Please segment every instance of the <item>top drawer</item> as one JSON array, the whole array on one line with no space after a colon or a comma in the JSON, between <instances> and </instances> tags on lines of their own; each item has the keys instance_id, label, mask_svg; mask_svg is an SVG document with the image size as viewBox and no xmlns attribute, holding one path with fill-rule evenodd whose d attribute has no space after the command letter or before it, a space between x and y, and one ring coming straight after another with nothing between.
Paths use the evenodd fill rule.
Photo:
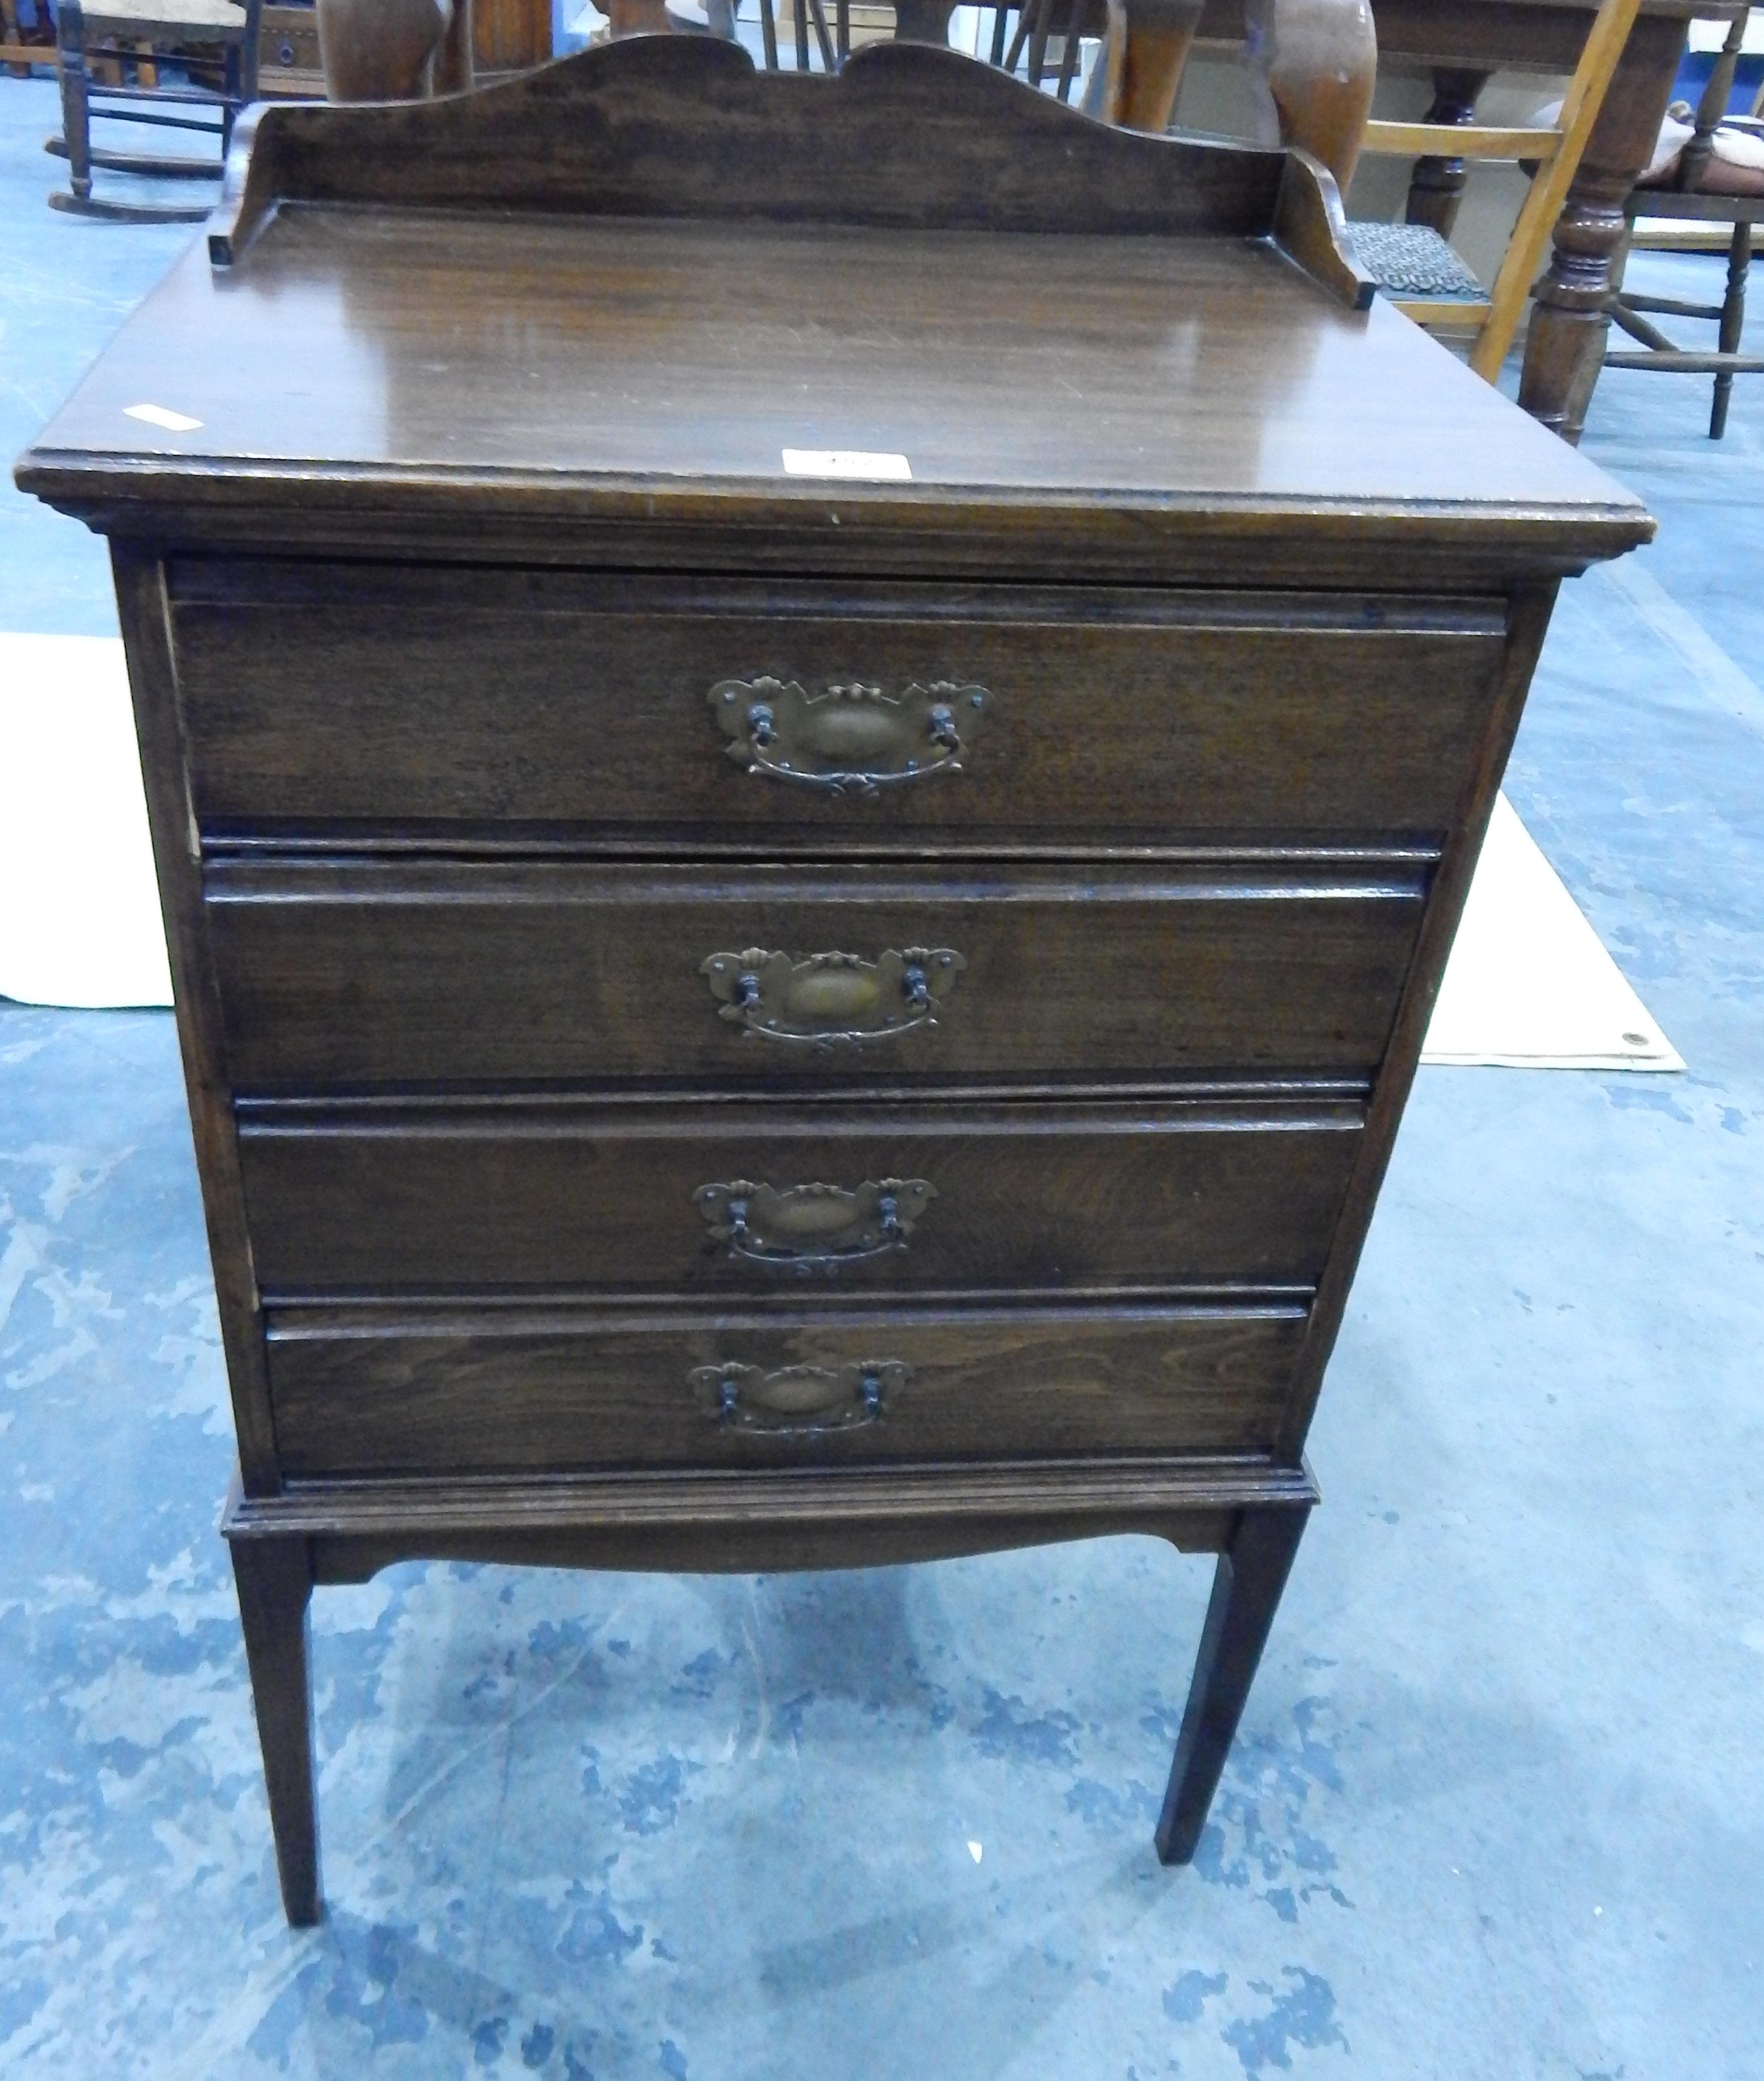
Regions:
<instances>
[{"instance_id":1,"label":"top drawer","mask_svg":"<svg viewBox=\"0 0 1764 2081\"><path fill-rule=\"evenodd\" d=\"M717 844L880 845L948 839L1012 844L1070 836L1206 840L1436 835L1451 826L1489 712L1505 627L1500 603L1058 589L712 582L527 572L178 561L170 573L175 659L197 819L210 837L342 835Z\"/></svg>"}]
</instances>

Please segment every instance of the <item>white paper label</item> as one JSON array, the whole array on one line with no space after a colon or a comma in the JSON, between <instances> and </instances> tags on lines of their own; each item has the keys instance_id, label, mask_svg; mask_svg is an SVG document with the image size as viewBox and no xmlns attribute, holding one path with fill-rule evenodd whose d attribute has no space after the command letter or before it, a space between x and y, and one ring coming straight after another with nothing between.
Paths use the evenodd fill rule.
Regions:
<instances>
[{"instance_id":1,"label":"white paper label","mask_svg":"<svg viewBox=\"0 0 1764 2081\"><path fill-rule=\"evenodd\" d=\"M784 470L791 475L839 479L895 481L911 481L912 473L907 456L901 453L858 451L810 451L786 448L782 452Z\"/></svg>"},{"instance_id":2,"label":"white paper label","mask_svg":"<svg viewBox=\"0 0 1764 2081\"><path fill-rule=\"evenodd\" d=\"M141 403L124 408L125 415L171 432L186 432L200 430L204 422L157 404Z\"/></svg>"}]
</instances>

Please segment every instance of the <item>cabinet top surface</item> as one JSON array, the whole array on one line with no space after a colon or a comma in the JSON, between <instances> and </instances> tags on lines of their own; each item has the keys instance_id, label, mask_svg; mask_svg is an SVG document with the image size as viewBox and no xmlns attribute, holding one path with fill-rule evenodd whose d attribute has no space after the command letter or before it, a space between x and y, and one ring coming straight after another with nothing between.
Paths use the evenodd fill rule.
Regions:
<instances>
[{"instance_id":1,"label":"cabinet top surface","mask_svg":"<svg viewBox=\"0 0 1764 2081\"><path fill-rule=\"evenodd\" d=\"M834 529L830 496L861 526L1023 548L1069 569L1074 549L1128 559L1161 541L1283 535L1287 542L1500 539L1519 560L1566 568L1645 540L1653 526L1640 504L1382 303L1346 254L1326 176L1302 158L1111 130L953 53L896 44L863 52L835 78L757 74L743 53L708 40L643 38L586 53L485 92L418 105L270 110L243 124L208 254L196 245L134 317L20 467L20 482L107 528L183 536L225 515L241 543L298 525L319 540L328 515L359 541L401 515L468 533L519 525L745 530L750 539L812 538ZM887 456L867 480L801 473L803 456Z\"/></svg>"},{"instance_id":2,"label":"cabinet top surface","mask_svg":"<svg viewBox=\"0 0 1764 2081\"><path fill-rule=\"evenodd\" d=\"M157 473L544 477L593 494L597 484L825 498L825 486L787 474L785 449L905 456L912 484L872 487L890 498L960 490L1011 501L1069 491L1149 500L1598 510L1632 521L1641 508L1620 486L1515 410L1388 306L1342 309L1273 250L1248 242L619 221L580 221L306 208L283 212L237 275L212 272L200 246L186 254L59 414L27 460L115 468L147 460ZM145 405L195 425L166 427L130 410Z\"/></svg>"}]
</instances>

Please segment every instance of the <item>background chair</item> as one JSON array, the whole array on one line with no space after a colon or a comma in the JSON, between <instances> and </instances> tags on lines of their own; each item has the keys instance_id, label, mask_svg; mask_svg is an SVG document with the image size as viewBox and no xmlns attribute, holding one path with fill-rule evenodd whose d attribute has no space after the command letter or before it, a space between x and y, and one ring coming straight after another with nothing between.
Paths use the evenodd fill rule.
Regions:
<instances>
[{"instance_id":1,"label":"background chair","mask_svg":"<svg viewBox=\"0 0 1764 2081\"><path fill-rule=\"evenodd\" d=\"M1607 309L1615 326L1640 344L1641 351L1606 352L1606 366L1716 376L1708 436L1719 440L1724 433L1735 374L1764 372L1764 357L1740 352L1754 224L1764 219L1764 167L1749 169L1724 156L1721 133L1758 137L1764 128L1756 120L1764 93L1754 102L1750 117L1735 119L1728 111L1747 19L1744 14L1732 22L1695 114L1690 137L1657 184L1639 183L1625 202L1625 215L1632 229L1639 216L1731 225L1725 292L1720 303L1710 305L1629 292L1619 286ZM1718 344L1713 351L1682 348L1652 323L1644 313L1718 322Z\"/></svg>"},{"instance_id":2,"label":"background chair","mask_svg":"<svg viewBox=\"0 0 1764 2081\"><path fill-rule=\"evenodd\" d=\"M1424 225L1350 224L1359 261L1400 309L1430 329L1474 334L1469 365L1488 380L1493 381L1510 347L1561 209L1638 9L1638 0L1602 0L1555 123L1513 128L1372 120L1366 124L1361 145L1366 152L1535 164L1535 170L1492 289L1485 288L1438 232Z\"/></svg>"},{"instance_id":3,"label":"background chair","mask_svg":"<svg viewBox=\"0 0 1764 2081\"><path fill-rule=\"evenodd\" d=\"M63 121L63 137L48 141L47 149L69 161L69 189L50 194L52 208L88 217L149 221L200 221L209 213L210 204L182 206L99 198L93 195L93 168L171 179L219 179L234 119L257 93L258 48L262 0L60 0L57 27ZM92 146L90 125L94 117L199 133L215 141L212 158L196 158L98 149ZM220 85L210 87L187 77L170 85L158 76L164 59L184 60L196 53L219 53ZM93 61L112 61L120 74L114 84L94 76ZM132 65L138 74L132 84L125 76Z\"/></svg>"},{"instance_id":4,"label":"background chair","mask_svg":"<svg viewBox=\"0 0 1764 2081\"><path fill-rule=\"evenodd\" d=\"M990 61L1014 74L1027 56L1027 75L1029 83L1040 88L1045 79L1050 43L1056 36L1060 43L1056 90L1060 101L1069 100L1076 77L1082 39L1105 37L1109 26L1106 0L1024 0L1007 51L1006 37L1009 6L995 8Z\"/></svg>"}]
</instances>

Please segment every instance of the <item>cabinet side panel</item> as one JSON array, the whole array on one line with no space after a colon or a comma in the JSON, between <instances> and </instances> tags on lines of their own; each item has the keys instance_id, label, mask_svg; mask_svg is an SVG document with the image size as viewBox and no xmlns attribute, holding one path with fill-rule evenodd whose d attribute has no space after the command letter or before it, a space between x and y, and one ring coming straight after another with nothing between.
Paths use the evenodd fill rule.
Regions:
<instances>
[{"instance_id":1,"label":"cabinet side panel","mask_svg":"<svg viewBox=\"0 0 1764 2081\"><path fill-rule=\"evenodd\" d=\"M162 560L150 545L116 540L111 556L176 1005L176 1017L246 1490L251 1495L274 1493L280 1482L264 1360L264 1336L247 1234L236 1128L203 904L195 820L189 800Z\"/></svg>"},{"instance_id":2,"label":"cabinet side panel","mask_svg":"<svg viewBox=\"0 0 1764 2081\"><path fill-rule=\"evenodd\" d=\"M1553 582L1515 590L1510 609L1507 641L1494 702L1427 900L1415 952L1374 1089L1364 1138L1318 1292L1276 1448L1279 1459L1295 1465L1299 1460L1357 1267L1498 789L1550 620L1558 587Z\"/></svg>"}]
</instances>

